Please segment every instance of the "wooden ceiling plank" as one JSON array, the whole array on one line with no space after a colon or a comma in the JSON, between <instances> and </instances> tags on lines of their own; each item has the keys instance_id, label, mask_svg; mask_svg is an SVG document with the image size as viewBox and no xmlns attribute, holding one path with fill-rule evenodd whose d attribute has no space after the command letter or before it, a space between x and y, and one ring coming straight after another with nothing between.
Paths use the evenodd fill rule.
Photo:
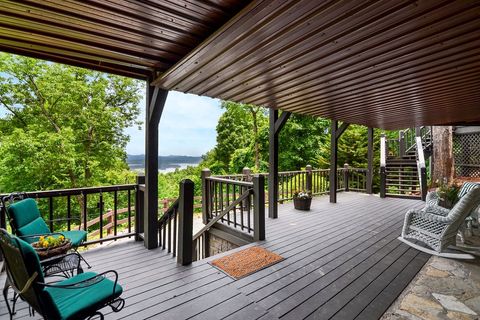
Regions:
<instances>
[{"instance_id":1,"label":"wooden ceiling plank","mask_svg":"<svg viewBox=\"0 0 480 320\"><path fill-rule=\"evenodd\" d=\"M327 43L333 40L334 35L332 30L336 28L338 33L344 32L343 28L350 29L357 28L356 23L360 29L364 12L368 11L378 15L395 6L398 1L393 1L377 2L373 1L363 2L349 1L345 2L337 1L325 6L320 6L314 1L309 1L299 10L294 5L285 11L281 12L281 16L276 17L275 21L280 20L281 25L271 23L265 25L260 29L249 31L250 37L237 42L226 52L209 64L196 66L197 70L190 73L189 77L182 81L181 85L185 90L201 94L208 90L197 88L200 84L211 84L211 88L216 86L215 81L220 78L234 80L239 73L243 74L247 68L253 64L264 70L271 67L276 54L289 52L288 57L296 55L300 57L312 49L308 47L304 48L306 43L310 47L315 46L319 43ZM345 26L341 24L344 19L352 20L352 25ZM403 0L402 5L408 4L411 0ZM222 69L218 69L215 65L226 66ZM252 38L259 40L252 42ZM282 63L274 63L278 66Z\"/></svg>"},{"instance_id":2,"label":"wooden ceiling plank","mask_svg":"<svg viewBox=\"0 0 480 320\"><path fill-rule=\"evenodd\" d=\"M480 48L477 47L464 52L460 52L455 55L444 55L442 52L443 57L438 57L434 55L426 56L422 63L416 62L416 65L407 64L396 66L393 68L375 70L369 73L364 71L359 75L351 79L342 79L334 81L321 82L309 88L306 84L306 89L299 90L283 99L283 94L282 87L276 87L279 92L275 97L275 104L293 104L308 100L312 96L316 97L321 91L323 95L332 92L338 92L349 91L360 88L365 88L376 84L383 85L380 83L385 82L386 86L391 83L386 81L400 82L405 78L414 78L425 73L431 73L452 67L450 65L457 66L461 66L463 60L466 64L477 60L476 56ZM274 102L268 98L251 100L250 99L240 100L249 103L261 105L266 105ZM468 46L476 46L476 42L470 42ZM277 91L272 91L275 95Z\"/></svg>"},{"instance_id":3,"label":"wooden ceiling plank","mask_svg":"<svg viewBox=\"0 0 480 320\"><path fill-rule=\"evenodd\" d=\"M360 73L364 73L372 68L379 69L378 66L389 65L393 65L404 60L414 60L416 55L420 57L429 55L434 53L441 54L441 51L450 47L458 46L459 42L463 43L467 41L461 35L465 36L465 31L470 33L468 36L474 39L478 37L478 33L475 31L478 26L478 21L469 21L459 30L455 28L449 28L443 33L431 36L430 40L420 39L416 42L406 44L396 40L398 50L392 48L372 49L369 54L362 54L363 59L341 60L337 62L327 61L315 67L315 70L310 70L305 74L299 74L299 72L295 72L294 76L288 73L285 76L275 77L277 86L282 86L282 93L286 95L290 94L289 88L293 88L300 83L304 89L311 88L317 90L314 86L321 79L330 75L327 79L330 81L337 79L342 82L345 80L340 76ZM249 91L248 97L253 97L258 89ZM232 100L239 99L234 94ZM338 59L335 55L331 58ZM426 44L421 44L421 40ZM244 88L242 92L246 91Z\"/></svg>"},{"instance_id":4,"label":"wooden ceiling plank","mask_svg":"<svg viewBox=\"0 0 480 320\"><path fill-rule=\"evenodd\" d=\"M52 13L44 9L32 7L18 3L4 2L0 8L0 13L13 18L22 19L27 22L35 22L47 25L51 27L57 27L93 35L96 36L109 38L137 45L142 45L148 48L155 48L162 51L184 55L190 50L190 47L169 41L158 37L154 34L150 37L123 29L116 28L111 26L90 21L86 21L75 17L59 13Z\"/></svg>"},{"instance_id":5,"label":"wooden ceiling plank","mask_svg":"<svg viewBox=\"0 0 480 320\"><path fill-rule=\"evenodd\" d=\"M267 1L253 0L249 5L215 32L190 53L166 72L150 83L155 86L159 86L163 88L174 88L176 83L181 82L183 79L195 65L203 65L212 60L213 60L223 52L227 51L231 47L233 42L248 36L244 30L258 27L263 24L269 21L276 12L283 10L290 5L293 0L284 1L276 0ZM243 28L238 28L239 24Z\"/></svg>"},{"instance_id":6,"label":"wooden ceiling plank","mask_svg":"<svg viewBox=\"0 0 480 320\"><path fill-rule=\"evenodd\" d=\"M480 47L466 52L461 52L456 55L445 57L441 59L430 61L425 63L424 67L414 66L407 66L403 69L399 68L388 70L373 74L367 74L360 78L356 78L352 80L347 80L343 83L333 85L329 84L319 88L318 90L303 94L299 92L294 96L300 96L300 98L284 100L277 96L275 102L278 104L295 106L307 102L312 98L316 97L320 94L326 98L331 98L346 99L355 95L355 92L365 90L388 90L391 86L402 85L407 81L411 81L436 78L441 75L450 75L458 73L460 71L469 72L468 67L474 67L479 65L475 55L480 54Z\"/></svg>"},{"instance_id":7,"label":"wooden ceiling plank","mask_svg":"<svg viewBox=\"0 0 480 320\"><path fill-rule=\"evenodd\" d=\"M106 63L99 65L97 61L84 59L77 59L74 57L67 57L63 55L59 55L49 52L43 52L34 50L30 50L27 48L15 47L0 43L0 51L8 52L49 61L61 63L83 68L86 68L103 72L111 73L133 78L145 80L151 73L150 71L137 69L131 67L127 68L117 65L111 65Z\"/></svg>"},{"instance_id":8,"label":"wooden ceiling plank","mask_svg":"<svg viewBox=\"0 0 480 320\"><path fill-rule=\"evenodd\" d=\"M84 44L90 47L96 47L110 51L131 56L136 56L160 62L164 62L170 64L178 60L181 56L162 51L127 43L123 41L114 40L89 34L59 28L52 30L51 26L36 23L14 18L0 16L0 25L11 29L15 27L15 30L30 33L33 35L43 36L55 39L66 41L80 45Z\"/></svg>"}]
</instances>

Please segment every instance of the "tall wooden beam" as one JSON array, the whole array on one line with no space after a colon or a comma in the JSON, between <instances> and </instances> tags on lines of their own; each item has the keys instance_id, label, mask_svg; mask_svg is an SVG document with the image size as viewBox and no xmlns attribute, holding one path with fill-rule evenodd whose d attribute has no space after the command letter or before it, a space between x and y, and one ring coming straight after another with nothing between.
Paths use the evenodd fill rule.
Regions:
<instances>
[{"instance_id":1,"label":"tall wooden beam","mask_svg":"<svg viewBox=\"0 0 480 320\"><path fill-rule=\"evenodd\" d=\"M278 218L278 151L279 147L278 142L278 137L281 130L292 113L284 111L279 118L278 114L278 110L274 109L270 109L269 114L269 173L268 180L269 218Z\"/></svg>"},{"instance_id":2,"label":"tall wooden beam","mask_svg":"<svg viewBox=\"0 0 480 320\"><path fill-rule=\"evenodd\" d=\"M155 87L151 87L149 82L147 82L147 99L146 108L145 137L145 179L144 208L144 244L146 248L151 249L158 247L158 154L158 131L159 123L167 97L168 91Z\"/></svg>"},{"instance_id":3,"label":"tall wooden beam","mask_svg":"<svg viewBox=\"0 0 480 320\"><path fill-rule=\"evenodd\" d=\"M368 160L367 184L367 193L372 195L373 191L373 175L374 147L374 129L370 127L368 129L368 152L367 156Z\"/></svg>"},{"instance_id":4,"label":"tall wooden beam","mask_svg":"<svg viewBox=\"0 0 480 320\"><path fill-rule=\"evenodd\" d=\"M337 197L337 173L338 151L338 140L348 127L350 125L347 123L342 123L340 127L338 125L338 121L332 119L331 124L331 148L330 171L329 177L330 183L330 188L329 192L330 196L330 203L336 203Z\"/></svg>"}]
</instances>

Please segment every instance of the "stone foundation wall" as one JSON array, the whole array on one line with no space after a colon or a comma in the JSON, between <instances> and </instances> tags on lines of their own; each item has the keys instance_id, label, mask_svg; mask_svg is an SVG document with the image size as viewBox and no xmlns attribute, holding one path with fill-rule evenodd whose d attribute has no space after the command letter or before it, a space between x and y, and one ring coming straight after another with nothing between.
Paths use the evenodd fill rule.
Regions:
<instances>
[{"instance_id":1,"label":"stone foundation wall","mask_svg":"<svg viewBox=\"0 0 480 320\"><path fill-rule=\"evenodd\" d=\"M231 250L237 248L238 246L224 239L214 235L210 233L209 235L210 255L211 256Z\"/></svg>"}]
</instances>

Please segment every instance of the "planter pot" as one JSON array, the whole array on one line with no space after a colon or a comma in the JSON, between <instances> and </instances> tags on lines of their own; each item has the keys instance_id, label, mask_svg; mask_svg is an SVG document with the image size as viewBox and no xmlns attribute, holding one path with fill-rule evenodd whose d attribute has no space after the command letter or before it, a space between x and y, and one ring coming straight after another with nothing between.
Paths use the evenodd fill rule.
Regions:
<instances>
[{"instance_id":1,"label":"planter pot","mask_svg":"<svg viewBox=\"0 0 480 320\"><path fill-rule=\"evenodd\" d=\"M44 248L39 247L38 242L32 243L32 245L37 253L41 261L42 260L47 259L55 256L62 255L69 251L70 250L72 246L70 240L66 239L63 243L59 245L54 247Z\"/></svg>"},{"instance_id":2,"label":"planter pot","mask_svg":"<svg viewBox=\"0 0 480 320\"><path fill-rule=\"evenodd\" d=\"M295 198L294 200L293 198L294 204L294 208L298 210L302 210L306 211L310 210L311 202L312 202L312 198L304 199L299 198Z\"/></svg>"}]
</instances>

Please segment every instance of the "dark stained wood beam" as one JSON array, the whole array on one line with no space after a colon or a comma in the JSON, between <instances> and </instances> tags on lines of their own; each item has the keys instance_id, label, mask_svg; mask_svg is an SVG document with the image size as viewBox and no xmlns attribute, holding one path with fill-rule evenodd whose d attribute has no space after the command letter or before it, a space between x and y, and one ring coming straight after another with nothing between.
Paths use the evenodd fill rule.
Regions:
<instances>
[{"instance_id":1,"label":"dark stained wood beam","mask_svg":"<svg viewBox=\"0 0 480 320\"><path fill-rule=\"evenodd\" d=\"M337 173L338 151L337 140L338 121L332 119L331 123L331 127L330 131L331 135L331 148L330 169L329 176L330 184L330 188L329 192L330 198L330 203L336 203L337 195Z\"/></svg>"},{"instance_id":2,"label":"dark stained wood beam","mask_svg":"<svg viewBox=\"0 0 480 320\"><path fill-rule=\"evenodd\" d=\"M291 113L283 111L279 118L277 109L270 109L269 112L269 169L268 182L269 218L278 218L278 152L279 148L278 141L278 137L281 130L291 115Z\"/></svg>"},{"instance_id":3,"label":"dark stained wood beam","mask_svg":"<svg viewBox=\"0 0 480 320\"><path fill-rule=\"evenodd\" d=\"M330 171L329 175L330 183L330 188L329 192L330 196L330 203L336 203L337 195L337 173L338 151L338 141L341 136L349 126L349 123L344 122L338 127L338 121L332 120L331 123L331 148ZM347 191L349 186L346 186Z\"/></svg>"},{"instance_id":4,"label":"dark stained wood beam","mask_svg":"<svg viewBox=\"0 0 480 320\"><path fill-rule=\"evenodd\" d=\"M337 130L335 136L337 140L340 138L340 137L349 126L351 124L344 122L343 122Z\"/></svg>"},{"instance_id":5,"label":"dark stained wood beam","mask_svg":"<svg viewBox=\"0 0 480 320\"><path fill-rule=\"evenodd\" d=\"M147 82L147 102L145 134L146 134L145 143L145 168L144 219L144 244L146 248L151 249L158 247L158 154L158 131L159 123L168 93L168 91L155 87L151 87L149 82Z\"/></svg>"},{"instance_id":6,"label":"dark stained wood beam","mask_svg":"<svg viewBox=\"0 0 480 320\"><path fill-rule=\"evenodd\" d=\"M367 193L372 195L373 191L373 172L374 164L373 166L374 156L374 128L369 127L368 130L368 152L367 156L368 160L367 184L366 189L367 187Z\"/></svg>"}]
</instances>

